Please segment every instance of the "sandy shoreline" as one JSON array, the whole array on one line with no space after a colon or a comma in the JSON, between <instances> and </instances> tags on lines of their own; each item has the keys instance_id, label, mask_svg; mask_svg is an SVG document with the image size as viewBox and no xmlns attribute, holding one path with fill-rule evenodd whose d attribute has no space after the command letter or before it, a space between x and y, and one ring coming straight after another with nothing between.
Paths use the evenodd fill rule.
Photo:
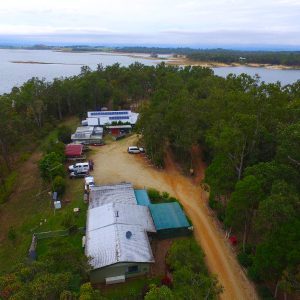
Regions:
<instances>
[{"instance_id":1,"label":"sandy shoreline","mask_svg":"<svg viewBox=\"0 0 300 300\"><path fill-rule=\"evenodd\" d=\"M170 58L166 63L170 65L191 66L197 66L213 68L224 67L238 67L243 66L255 68L263 68L277 70L299 70L300 66L296 66L276 65L266 64L250 63L246 64L236 63L229 64L223 63L213 62L197 61L189 60L188 58L182 57L178 57L180 58Z\"/></svg>"},{"instance_id":2,"label":"sandy shoreline","mask_svg":"<svg viewBox=\"0 0 300 300\"><path fill-rule=\"evenodd\" d=\"M45 65L43 64L48 65L83 65L85 64L81 64L77 63L79 64L71 63L73 64L67 63L51 62L47 62L31 61L10 61L10 63L19 64L40 64Z\"/></svg>"}]
</instances>

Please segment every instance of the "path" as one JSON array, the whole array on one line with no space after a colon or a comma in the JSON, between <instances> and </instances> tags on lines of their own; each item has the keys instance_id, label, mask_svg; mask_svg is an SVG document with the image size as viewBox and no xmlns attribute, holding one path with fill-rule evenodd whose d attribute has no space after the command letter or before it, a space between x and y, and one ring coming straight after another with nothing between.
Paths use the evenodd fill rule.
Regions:
<instances>
[{"instance_id":1,"label":"path","mask_svg":"<svg viewBox=\"0 0 300 300\"><path fill-rule=\"evenodd\" d=\"M92 157L95 163L95 168L93 175L97 184L111 183L115 183L123 181L130 182L135 186L140 188L147 187L151 187L161 191L165 191L179 199L193 223L194 227L195 237L200 244L206 255L206 260L209 270L213 273L218 275L218 279L225 289L220 299L238 300L257 299L258 298L252 285L246 277L236 260L234 255L224 238L224 233L219 229L206 204L207 196L205 192L190 179L182 175L174 164L171 156L167 157L166 165L166 169L162 170L158 170L150 165L143 156L137 155L131 155L127 153L127 147L135 144L135 136L131 137L96 149Z\"/></svg>"}]
</instances>

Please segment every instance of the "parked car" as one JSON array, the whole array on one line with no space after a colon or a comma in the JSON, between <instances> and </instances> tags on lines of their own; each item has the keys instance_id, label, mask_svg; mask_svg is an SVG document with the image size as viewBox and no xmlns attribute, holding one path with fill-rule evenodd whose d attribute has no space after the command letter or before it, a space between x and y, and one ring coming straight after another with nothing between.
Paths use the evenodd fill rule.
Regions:
<instances>
[{"instance_id":1,"label":"parked car","mask_svg":"<svg viewBox=\"0 0 300 300\"><path fill-rule=\"evenodd\" d=\"M80 173L89 172L89 164L88 162L85 162L81 163L77 163L73 165L70 165L68 169L69 169L69 172L75 172Z\"/></svg>"},{"instance_id":2,"label":"parked car","mask_svg":"<svg viewBox=\"0 0 300 300\"><path fill-rule=\"evenodd\" d=\"M71 172L69 175L70 180L71 179L76 178L86 178L84 177L88 176L88 172L80 172L74 171L75 172Z\"/></svg>"},{"instance_id":3,"label":"parked car","mask_svg":"<svg viewBox=\"0 0 300 300\"><path fill-rule=\"evenodd\" d=\"M136 154L144 152L144 148L140 148L136 146L130 146L127 151L129 152L127 153Z\"/></svg>"}]
</instances>

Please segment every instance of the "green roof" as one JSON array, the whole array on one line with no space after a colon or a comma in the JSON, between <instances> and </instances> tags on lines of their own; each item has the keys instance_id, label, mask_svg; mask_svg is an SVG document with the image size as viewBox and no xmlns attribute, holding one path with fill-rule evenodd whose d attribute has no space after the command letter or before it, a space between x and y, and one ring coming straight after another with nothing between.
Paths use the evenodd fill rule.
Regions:
<instances>
[{"instance_id":1,"label":"green roof","mask_svg":"<svg viewBox=\"0 0 300 300\"><path fill-rule=\"evenodd\" d=\"M150 204L149 206L156 229L157 230L169 229L174 228L186 228L190 226L190 225L182 209L179 204L180 203L174 202L170 202L172 203Z\"/></svg>"},{"instance_id":2,"label":"green roof","mask_svg":"<svg viewBox=\"0 0 300 300\"><path fill-rule=\"evenodd\" d=\"M149 206L151 204L148 194L146 190L134 190L135 195L136 199L138 205Z\"/></svg>"}]
</instances>

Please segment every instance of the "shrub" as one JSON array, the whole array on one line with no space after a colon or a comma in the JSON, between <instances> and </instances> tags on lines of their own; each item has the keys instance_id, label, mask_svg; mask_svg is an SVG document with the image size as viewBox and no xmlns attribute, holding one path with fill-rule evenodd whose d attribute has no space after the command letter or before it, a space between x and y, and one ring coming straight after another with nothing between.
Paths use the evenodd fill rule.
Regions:
<instances>
[{"instance_id":1,"label":"shrub","mask_svg":"<svg viewBox=\"0 0 300 300\"><path fill-rule=\"evenodd\" d=\"M160 192L155 189L152 188L147 190L149 198L153 201L156 202L160 200L161 198Z\"/></svg>"},{"instance_id":2,"label":"shrub","mask_svg":"<svg viewBox=\"0 0 300 300\"><path fill-rule=\"evenodd\" d=\"M57 136L59 141L65 144L67 144L71 142L71 138L72 130L70 127L64 126L62 126L58 128L58 132Z\"/></svg>"},{"instance_id":3,"label":"shrub","mask_svg":"<svg viewBox=\"0 0 300 300\"><path fill-rule=\"evenodd\" d=\"M52 153L47 154L40 160L39 165L40 170L42 178L49 181L52 179L52 180L57 176L65 177L65 171L60 155L54 152L50 152Z\"/></svg>"},{"instance_id":4,"label":"shrub","mask_svg":"<svg viewBox=\"0 0 300 300\"><path fill-rule=\"evenodd\" d=\"M161 194L162 198L166 199L169 199L170 197L169 193L166 192L162 192L162 196Z\"/></svg>"},{"instance_id":5,"label":"shrub","mask_svg":"<svg viewBox=\"0 0 300 300\"><path fill-rule=\"evenodd\" d=\"M60 176L56 176L53 181L53 192L56 191L60 196L64 194L66 187L66 183L65 179Z\"/></svg>"},{"instance_id":6,"label":"shrub","mask_svg":"<svg viewBox=\"0 0 300 300\"><path fill-rule=\"evenodd\" d=\"M65 213L65 214L62 219L61 224L63 226L67 229L72 228L70 227L76 226L75 218L73 213L72 212L69 212Z\"/></svg>"}]
</instances>

